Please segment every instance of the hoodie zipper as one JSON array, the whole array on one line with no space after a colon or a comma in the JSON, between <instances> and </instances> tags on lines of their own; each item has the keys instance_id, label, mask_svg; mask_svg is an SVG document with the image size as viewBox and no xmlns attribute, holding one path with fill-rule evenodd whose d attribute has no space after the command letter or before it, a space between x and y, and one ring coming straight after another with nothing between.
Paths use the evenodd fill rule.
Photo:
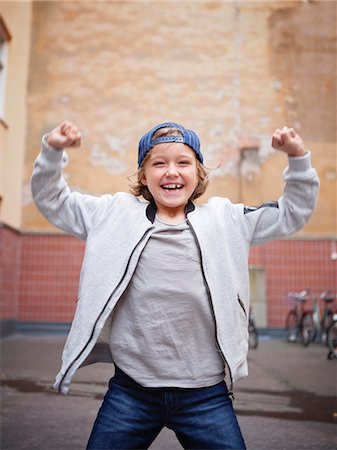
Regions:
<instances>
[{"instance_id":1,"label":"hoodie zipper","mask_svg":"<svg viewBox=\"0 0 337 450\"><path fill-rule=\"evenodd\" d=\"M237 294L237 299L241 308L242 308L244 314L247 320L247 315L245 307L242 300L241 299L239 294Z\"/></svg>"},{"instance_id":2,"label":"hoodie zipper","mask_svg":"<svg viewBox=\"0 0 337 450\"><path fill-rule=\"evenodd\" d=\"M233 380L231 370L226 358L221 349L218 339L218 330L216 318L214 310L213 303L210 290L208 283L206 279L203 263L203 258L200 245L195 231L190 221L187 218L187 222L190 227L191 231L193 235L199 252L200 258L202 275L203 277L212 314L215 325L215 338L218 349L223 360L229 371L230 381L230 388L228 392L229 396L234 400L233 387Z\"/></svg>"},{"instance_id":3,"label":"hoodie zipper","mask_svg":"<svg viewBox=\"0 0 337 450\"><path fill-rule=\"evenodd\" d=\"M82 355L90 343L94 335L95 330L97 325L99 321L106 309L114 293L119 288L123 281L127 273L129 268L130 262L136 249L145 238L148 233L150 232L153 227L151 227L145 232L132 251L129 258L123 275L118 284L108 298L108 299L95 322L91 333L89 338L87 342L75 359L71 362L64 374L59 384L58 390L61 394L61 387L63 382L72 366L76 363ZM121 298L125 290L124 290L120 296L119 299ZM119 300L115 303L117 304Z\"/></svg>"}]
</instances>

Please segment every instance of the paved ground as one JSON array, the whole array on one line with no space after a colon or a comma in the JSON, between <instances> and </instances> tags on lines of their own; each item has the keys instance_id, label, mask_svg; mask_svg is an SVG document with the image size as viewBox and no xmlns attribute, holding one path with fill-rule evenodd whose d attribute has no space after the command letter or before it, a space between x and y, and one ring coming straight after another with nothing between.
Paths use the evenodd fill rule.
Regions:
<instances>
[{"instance_id":1,"label":"paved ground","mask_svg":"<svg viewBox=\"0 0 337 450\"><path fill-rule=\"evenodd\" d=\"M336 402L337 360L328 361L326 348L319 344L304 348L299 344L290 344L280 340L264 339L257 350L251 350L249 356L250 376L237 384L234 403L242 430L249 450L291 450L337 450L337 406ZM101 364L81 369L75 379L69 396L58 395L50 386L59 367L61 351L65 336L16 336L3 339L1 343L1 357L2 363L1 450L79 450L84 448L109 378L113 370L111 365ZM171 430L164 429L153 444L151 450L182 449Z\"/></svg>"}]
</instances>

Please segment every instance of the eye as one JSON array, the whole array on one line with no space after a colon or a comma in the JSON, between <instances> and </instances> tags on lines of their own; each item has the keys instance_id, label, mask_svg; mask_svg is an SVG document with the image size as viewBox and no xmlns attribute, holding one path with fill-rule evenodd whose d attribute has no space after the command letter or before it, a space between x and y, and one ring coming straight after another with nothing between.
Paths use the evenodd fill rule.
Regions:
<instances>
[{"instance_id":1,"label":"eye","mask_svg":"<svg viewBox=\"0 0 337 450\"><path fill-rule=\"evenodd\" d=\"M183 161L179 161L179 165L182 166L186 166L190 165L190 161L188 160L181 160Z\"/></svg>"},{"instance_id":2,"label":"eye","mask_svg":"<svg viewBox=\"0 0 337 450\"><path fill-rule=\"evenodd\" d=\"M152 163L152 165L156 167L160 167L164 165L165 163L166 162L159 159L156 160L155 159Z\"/></svg>"}]
</instances>

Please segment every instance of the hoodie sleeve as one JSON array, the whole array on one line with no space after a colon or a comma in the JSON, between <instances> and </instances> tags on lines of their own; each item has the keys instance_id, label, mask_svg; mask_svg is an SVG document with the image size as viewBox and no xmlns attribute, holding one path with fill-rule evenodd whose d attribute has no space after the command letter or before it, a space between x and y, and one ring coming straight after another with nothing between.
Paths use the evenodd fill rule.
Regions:
<instances>
[{"instance_id":1,"label":"hoodie sleeve","mask_svg":"<svg viewBox=\"0 0 337 450\"><path fill-rule=\"evenodd\" d=\"M52 224L66 232L74 235L84 240L90 228L97 219L97 210L103 208L108 196L97 197L89 195L85 195L78 192L72 192L68 186L62 174L62 166L67 162L67 153L63 150L58 150L48 145L45 134L42 139L42 148L40 153L35 162L31 182L32 195L37 206L41 212Z\"/></svg>"},{"instance_id":2,"label":"hoodie sleeve","mask_svg":"<svg viewBox=\"0 0 337 450\"><path fill-rule=\"evenodd\" d=\"M236 216L235 220L244 235L251 245L258 245L276 239L290 235L303 228L310 218L314 210L316 205L319 187L319 180L316 171L311 165L311 155L309 151L301 157L288 157L289 165L285 170L283 176L285 183L285 187L282 195L277 202L272 202L266 203L257 208L252 208L242 207L236 209Z\"/></svg>"}]
</instances>

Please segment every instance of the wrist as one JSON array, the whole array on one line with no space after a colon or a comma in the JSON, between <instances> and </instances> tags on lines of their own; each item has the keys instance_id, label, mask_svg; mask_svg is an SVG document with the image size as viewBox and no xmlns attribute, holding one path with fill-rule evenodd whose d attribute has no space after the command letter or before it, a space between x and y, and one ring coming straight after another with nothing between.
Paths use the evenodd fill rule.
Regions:
<instances>
[{"instance_id":1,"label":"wrist","mask_svg":"<svg viewBox=\"0 0 337 450\"><path fill-rule=\"evenodd\" d=\"M52 137L51 133L47 133L45 136L46 141L49 147L50 147L57 151L63 150L63 146L58 146L54 139Z\"/></svg>"},{"instance_id":2,"label":"wrist","mask_svg":"<svg viewBox=\"0 0 337 450\"><path fill-rule=\"evenodd\" d=\"M290 157L301 157L305 155L306 153L307 152L303 149L302 149L300 150L299 150L295 152L289 152L288 155Z\"/></svg>"},{"instance_id":3,"label":"wrist","mask_svg":"<svg viewBox=\"0 0 337 450\"><path fill-rule=\"evenodd\" d=\"M67 160L66 152L61 149L58 149L50 145L47 140L48 135L46 134L42 136L42 152L47 161L53 165L56 164L57 166L61 163L63 165L64 165L63 161L66 157Z\"/></svg>"}]
</instances>

